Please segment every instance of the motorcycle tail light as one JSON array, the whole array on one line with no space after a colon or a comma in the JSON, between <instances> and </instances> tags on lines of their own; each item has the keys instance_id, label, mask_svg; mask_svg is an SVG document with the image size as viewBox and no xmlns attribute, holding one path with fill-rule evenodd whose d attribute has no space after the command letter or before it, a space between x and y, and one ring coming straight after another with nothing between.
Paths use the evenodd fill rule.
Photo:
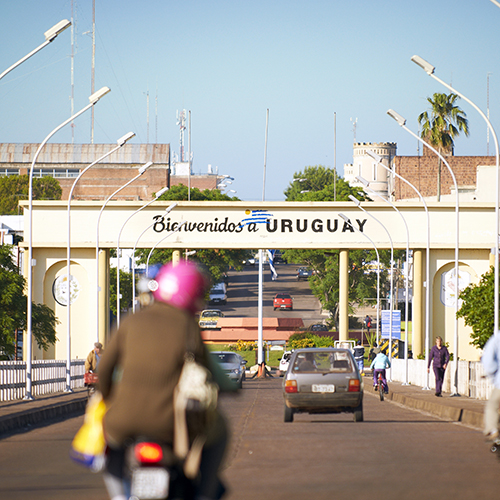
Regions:
<instances>
[{"instance_id":1,"label":"motorcycle tail light","mask_svg":"<svg viewBox=\"0 0 500 500\"><path fill-rule=\"evenodd\" d=\"M163 457L163 452L161 446L156 443L143 442L145 443L140 443L135 446L135 455L137 460L141 463L156 463L161 461Z\"/></svg>"},{"instance_id":2,"label":"motorcycle tail light","mask_svg":"<svg viewBox=\"0 0 500 500\"><path fill-rule=\"evenodd\" d=\"M288 393L296 393L298 392L296 380L286 380L285 383L285 392Z\"/></svg>"},{"instance_id":3,"label":"motorcycle tail light","mask_svg":"<svg viewBox=\"0 0 500 500\"><path fill-rule=\"evenodd\" d=\"M349 385L348 392L360 392L360 381L357 379L350 379L349 381Z\"/></svg>"}]
</instances>

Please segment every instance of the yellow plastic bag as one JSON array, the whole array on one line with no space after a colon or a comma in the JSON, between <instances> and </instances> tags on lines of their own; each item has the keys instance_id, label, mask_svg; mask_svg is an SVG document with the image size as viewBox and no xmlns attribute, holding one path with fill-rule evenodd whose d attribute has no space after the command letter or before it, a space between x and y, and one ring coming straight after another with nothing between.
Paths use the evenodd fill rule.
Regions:
<instances>
[{"instance_id":1,"label":"yellow plastic bag","mask_svg":"<svg viewBox=\"0 0 500 500\"><path fill-rule=\"evenodd\" d=\"M103 419L106 412L106 406L100 393L95 393L90 399L88 403L83 424L75 436L72 443L72 447L70 451L70 457L76 462L89 468L95 472L103 471L105 459L105 450L106 446L103 429Z\"/></svg>"}]
</instances>

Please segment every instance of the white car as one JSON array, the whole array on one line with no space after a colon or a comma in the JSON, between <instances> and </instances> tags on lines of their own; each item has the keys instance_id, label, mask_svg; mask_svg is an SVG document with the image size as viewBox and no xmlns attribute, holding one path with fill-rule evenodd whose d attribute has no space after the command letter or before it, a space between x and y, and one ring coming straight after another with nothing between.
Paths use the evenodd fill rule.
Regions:
<instances>
[{"instance_id":1,"label":"white car","mask_svg":"<svg viewBox=\"0 0 500 500\"><path fill-rule=\"evenodd\" d=\"M284 376L288 368L289 362L293 351L285 351L279 363L279 374L280 376Z\"/></svg>"}]
</instances>

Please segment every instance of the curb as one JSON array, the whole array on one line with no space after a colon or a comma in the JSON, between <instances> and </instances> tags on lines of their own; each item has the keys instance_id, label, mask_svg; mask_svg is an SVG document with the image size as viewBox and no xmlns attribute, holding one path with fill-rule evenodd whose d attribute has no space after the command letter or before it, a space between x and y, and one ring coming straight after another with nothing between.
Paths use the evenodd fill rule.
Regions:
<instances>
[{"instance_id":1,"label":"curb","mask_svg":"<svg viewBox=\"0 0 500 500\"><path fill-rule=\"evenodd\" d=\"M0 417L0 436L17 431L23 428L44 424L60 417L79 413L83 414L85 410L87 398L85 397L74 401L56 404L41 408L36 408L8 416Z\"/></svg>"},{"instance_id":2,"label":"curb","mask_svg":"<svg viewBox=\"0 0 500 500\"><path fill-rule=\"evenodd\" d=\"M390 390L386 397L389 400L411 409L420 410L447 420L468 425L482 431L483 423L483 413L465 408L444 405L439 403L413 397L399 393L395 393Z\"/></svg>"}]
</instances>

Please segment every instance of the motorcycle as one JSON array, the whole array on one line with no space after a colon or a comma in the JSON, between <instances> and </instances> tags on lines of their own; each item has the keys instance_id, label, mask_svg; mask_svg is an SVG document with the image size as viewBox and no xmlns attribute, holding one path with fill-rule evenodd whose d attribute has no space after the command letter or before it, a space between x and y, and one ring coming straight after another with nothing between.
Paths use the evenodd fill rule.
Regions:
<instances>
[{"instance_id":1,"label":"motorcycle","mask_svg":"<svg viewBox=\"0 0 500 500\"><path fill-rule=\"evenodd\" d=\"M127 445L125 450L107 450L107 468L123 471L123 484L130 500L164 500L175 499L194 500L197 492L197 478L191 479L186 476L183 469L183 464L174 454L171 446L145 439L137 439ZM218 498L222 498L225 491L223 485L219 482L219 494Z\"/></svg>"},{"instance_id":2,"label":"motorcycle","mask_svg":"<svg viewBox=\"0 0 500 500\"><path fill-rule=\"evenodd\" d=\"M182 470L182 465L176 459L170 446L164 445L152 441L140 440L133 443L127 448L125 458L130 480L130 487L131 497L138 500L149 499L168 499L173 498L194 499L195 490L194 483L186 478Z\"/></svg>"}]
</instances>

